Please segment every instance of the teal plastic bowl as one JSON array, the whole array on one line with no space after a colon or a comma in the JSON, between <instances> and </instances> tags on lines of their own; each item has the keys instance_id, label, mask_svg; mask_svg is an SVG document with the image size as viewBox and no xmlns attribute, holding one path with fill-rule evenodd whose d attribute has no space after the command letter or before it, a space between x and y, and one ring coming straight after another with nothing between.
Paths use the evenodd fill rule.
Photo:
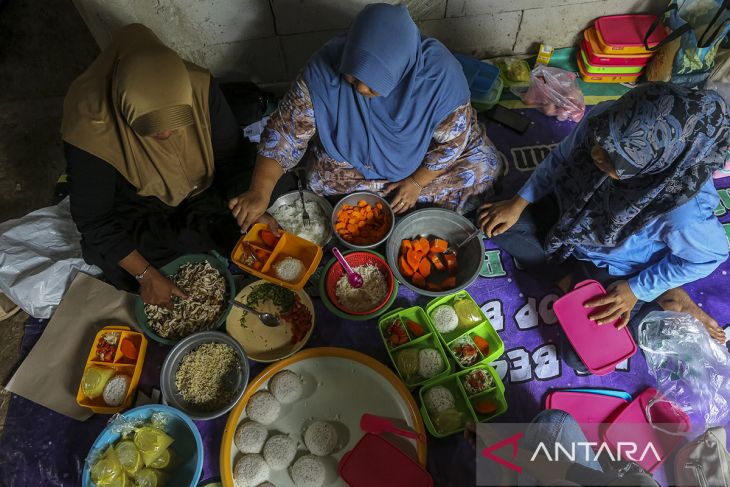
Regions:
<instances>
[{"instance_id":1,"label":"teal plastic bowl","mask_svg":"<svg viewBox=\"0 0 730 487\"><path fill-rule=\"evenodd\" d=\"M170 477L167 485L179 487L196 487L202 474L204 455L204 450L201 436L197 428L190 418L182 412L171 407L162 405L146 405L129 410L121 414L121 418L128 419L149 420L154 413L161 413L166 415L166 423L165 432L175 440L170 448L174 452L175 462L175 469L165 470ZM91 466L88 461L88 457L93 457L97 454L101 454L108 446L115 443L122 437L112 421L101 433L93 444L84 466L82 474L82 487L94 487L95 485L90 478Z\"/></svg>"},{"instance_id":2,"label":"teal plastic bowl","mask_svg":"<svg viewBox=\"0 0 730 487\"><path fill-rule=\"evenodd\" d=\"M190 263L208 262L222 274L226 279L228 295L228 299L235 295L235 284L232 276L228 269L228 261L218 254L211 255L205 254L190 254L176 259L159 269L160 273L168 277L173 275L184 265ZM137 322L147 336L157 342L169 345L173 345L182 340L182 338L175 340L162 337L157 334L149 325L144 309L144 304L141 297L137 296L135 300L135 315ZM228 304L214 325L208 330L197 330L200 331L217 330L223 326L230 311L232 305Z\"/></svg>"}]
</instances>

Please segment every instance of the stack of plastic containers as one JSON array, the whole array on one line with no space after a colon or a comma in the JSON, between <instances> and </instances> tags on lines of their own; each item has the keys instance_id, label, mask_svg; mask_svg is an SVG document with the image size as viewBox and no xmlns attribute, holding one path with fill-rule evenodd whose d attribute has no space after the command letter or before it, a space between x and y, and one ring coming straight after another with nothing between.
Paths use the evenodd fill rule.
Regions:
<instances>
[{"instance_id":1,"label":"stack of plastic containers","mask_svg":"<svg viewBox=\"0 0 730 487\"><path fill-rule=\"evenodd\" d=\"M488 110L493 107L499 102L503 88L503 82L500 76L500 71L498 67L488 62L485 62L470 56L461 54L453 54L460 63L470 87L472 105L478 111Z\"/></svg>"},{"instance_id":2,"label":"stack of plastic containers","mask_svg":"<svg viewBox=\"0 0 730 487\"><path fill-rule=\"evenodd\" d=\"M629 15L606 16L597 19L594 26L586 29L577 54L577 62L582 79L590 83L624 83L635 82L643 73L645 67L653 53L645 48L644 41L645 34L650 31L656 16L647 14L633 14ZM651 33L647 41L648 47L654 47L666 37L664 27L660 24Z\"/></svg>"}]
</instances>

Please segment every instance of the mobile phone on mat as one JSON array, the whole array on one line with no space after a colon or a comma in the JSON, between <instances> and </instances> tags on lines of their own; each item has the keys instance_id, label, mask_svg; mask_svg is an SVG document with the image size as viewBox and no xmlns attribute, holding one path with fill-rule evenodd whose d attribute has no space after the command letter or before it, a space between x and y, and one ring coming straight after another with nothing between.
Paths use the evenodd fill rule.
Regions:
<instances>
[{"instance_id":1,"label":"mobile phone on mat","mask_svg":"<svg viewBox=\"0 0 730 487\"><path fill-rule=\"evenodd\" d=\"M527 117L513 110L510 110L500 105L496 105L491 109L485 112L486 117L499 123L523 135L528 129L532 121Z\"/></svg>"}]
</instances>

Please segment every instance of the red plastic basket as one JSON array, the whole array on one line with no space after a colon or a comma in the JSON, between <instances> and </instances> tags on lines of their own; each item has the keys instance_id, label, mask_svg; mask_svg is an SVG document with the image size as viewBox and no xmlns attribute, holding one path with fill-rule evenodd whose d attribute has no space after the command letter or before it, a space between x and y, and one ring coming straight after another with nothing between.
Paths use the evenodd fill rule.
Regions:
<instances>
[{"instance_id":1,"label":"red plastic basket","mask_svg":"<svg viewBox=\"0 0 730 487\"><path fill-rule=\"evenodd\" d=\"M354 251L344 254L344 258L352 268L369 264L375 265L385 278L388 291L381 303L371 309L359 312L353 311L343 306L340 302L335 291L338 280L346 273L343 268L336 260L326 273L325 288L329 299L336 307L345 313L352 315L367 315L375 312L382 308L388 301L392 295L394 287L394 277L392 272L386 261L377 255L366 251Z\"/></svg>"}]
</instances>

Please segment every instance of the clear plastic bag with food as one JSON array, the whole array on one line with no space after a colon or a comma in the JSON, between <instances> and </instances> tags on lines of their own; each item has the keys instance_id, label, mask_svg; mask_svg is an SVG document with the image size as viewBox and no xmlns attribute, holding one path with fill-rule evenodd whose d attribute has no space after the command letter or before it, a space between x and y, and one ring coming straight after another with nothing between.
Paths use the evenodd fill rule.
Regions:
<instances>
[{"instance_id":1,"label":"clear plastic bag with food","mask_svg":"<svg viewBox=\"0 0 730 487\"><path fill-rule=\"evenodd\" d=\"M693 428L702 431L709 427L723 425L730 419L730 354L727 349L713 340L700 322L688 314L672 312L652 312L639 324L638 341L645 356L649 371L657 380L656 388L665 400L675 405L689 416Z\"/></svg>"},{"instance_id":2,"label":"clear plastic bag with food","mask_svg":"<svg viewBox=\"0 0 730 487\"><path fill-rule=\"evenodd\" d=\"M576 80L577 74L561 69L538 64L531 72L529 87L525 90L515 88L511 89L525 104L539 107L547 116L554 116L560 121L569 121L578 122L583 118L585 111L584 97Z\"/></svg>"}]
</instances>

